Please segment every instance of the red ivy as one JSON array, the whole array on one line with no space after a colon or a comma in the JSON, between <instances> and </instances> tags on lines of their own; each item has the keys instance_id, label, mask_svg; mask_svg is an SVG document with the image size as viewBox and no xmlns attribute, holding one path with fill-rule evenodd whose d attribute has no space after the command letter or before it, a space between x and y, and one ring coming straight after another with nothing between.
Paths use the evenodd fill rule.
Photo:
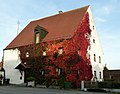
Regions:
<instances>
[{"instance_id":1,"label":"red ivy","mask_svg":"<svg viewBox=\"0 0 120 94\"><path fill-rule=\"evenodd\" d=\"M54 77L59 77L58 72L57 74L56 69L57 67L62 68L63 71L66 76L66 81L76 82L76 84L82 80L91 80L92 78L92 69L90 60L91 59L86 57L88 47L90 46L90 38L91 32L89 24L89 15L87 12L85 16L81 23L78 27L72 38L68 40L68 39L53 41L46 42L35 45L31 45L19 48L19 49L21 53L20 57L22 61L23 62L27 61L26 56L25 58L25 53L28 52L30 53L30 58L36 59L34 58L37 57L42 56L42 51L45 50L46 50L47 57L44 58L47 58L43 60L41 59L40 58L40 63L43 62L45 63L45 67L42 68L45 70L49 70L48 73L45 74L45 77L51 76ZM61 47L63 48L63 52L60 56L59 53L58 47L59 48ZM52 55L56 53L56 58ZM39 58L37 58L34 62L38 61ZM79 51L79 55L78 53Z\"/></svg>"}]
</instances>

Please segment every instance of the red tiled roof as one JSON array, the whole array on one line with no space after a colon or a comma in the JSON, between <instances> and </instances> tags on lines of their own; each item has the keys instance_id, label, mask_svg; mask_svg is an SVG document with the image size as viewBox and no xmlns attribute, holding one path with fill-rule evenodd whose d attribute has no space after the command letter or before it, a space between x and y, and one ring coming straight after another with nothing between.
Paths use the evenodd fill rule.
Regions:
<instances>
[{"instance_id":1,"label":"red tiled roof","mask_svg":"<svg viewBox=\"0 0 120 94\"><path fill-rule=\"evenodd\" d=\"M52 16L37 20L30 22L21 32L5 49L15 48L16 47L32 44L34 43L34 28L38 25L42 26L43 27L49 32L46 36L43 41L47 41L61 39L71 38L76 30L79 24L82 20L85 14L86 13L89 6L87 6L77 9L66 12L65 12L58 14Z\"/></svg>"}]
</instances>

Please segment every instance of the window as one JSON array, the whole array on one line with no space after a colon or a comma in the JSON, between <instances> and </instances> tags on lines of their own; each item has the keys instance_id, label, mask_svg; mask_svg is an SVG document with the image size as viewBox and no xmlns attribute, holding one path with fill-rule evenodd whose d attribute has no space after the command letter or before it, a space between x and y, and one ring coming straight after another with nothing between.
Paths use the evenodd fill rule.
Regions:
<instances>
[{"instance_id":1,"label":"window","mask_svg":"<svg viewBox=\"0 0 120 94\"><path fill-rule=\"evenodd\" d=\"M99 63L101 63L101 57L99 55Z\"/></svg>"},{"instance_id":2,"label":"window","mask_svg":"<svg viewBox=\"0 0 120 94\"><path fill-rule=\"evenodd\" d=\"M99 72L99 77L101 80L101 72Z\"/></svg>"},{"instance_id":3,"label":"window","mask_svg":"<svg viewBox=\"0 0 120 94\"><path fill-rule=\"evenodd\" d=\"M88 60L90 57L89 53L87 51L86 56Z\"/></svg>"},{"instance_id":4,"label":"window","mask_svg":"<svg viewBox=\"0 0 120 94\"><path fill-rule=\"evenodd\" d=\"M93 26L93 31L94 29L94 24Z\"/></svg>"},{"instance_id":5,"label":"window","mask_svg":"<svg viewBox=\"0 0 120 94\"><path fill-rule=\"evenodd\" d=\"M88 47L89 51L91 49L91 45L89 45Z\"/></svg>"},{"instance_id":6,"label":"window","mask_svg":"<svg viewBox=\"0 0 120 94\"><path fill-rule=\"evenodd\" d=\"M26 52L26 57L29 57L29 52Z\"/></svg>"},{"instance_id":7,"label":"window","mask_svg":"<svg viewBox=\"0 0 120 94\"><path fill-rule=\"evenodd\" d=\"M111 75L108 76L110 77L108 78L113 79L113 76Z\"/></svg>"},{"instance_id":8,"label":"window","mask_svg":"<svg viewBox=\"0 0 120 94\"><path fill-rule=\"evenodd\" d=\"M46 50L43 50L43 56L46 56Z\"/></svg>"},{"instance_id":9,"label":"window","mask_svg":"<svg viewBox=\"0 0 120 94\"><path fill-rule=\"evenodd\" d=\"M94 62L96 62L96 54L94 54Z\"/></svg>"},{"instance_id":10,"label":"window","mask_svg":"<svg viewBox=\"0 0 120 94\"><path fill-rule=\"evenodd\" d=\"M90 36L88 32L85 34L85 37L86 39L90 39Z\"/></svg>"},{"instance_id":11,"label":"window","mask_svg":"<svg viewBox=\"0 0 120 94\"><path fill-rule=\"evenodd\" d=\"M41 74L44 75L44 72L43 69Z\"/></svg>"},{"instance_id":12,"label":"window","mask_svg":"<svg viewBox=\"0 0 120 94\"><path fill-rule=\"evenodd\" d=\"M37 25L34 30L34 43L37 43L35 44L39 43L44 39L48 32L47 33L46 29L38 25Z\"/></svg>"},{"instance_id":13,"label":"window","mask_svg":"<svg viewBox=\"0 0 120 94\"><path fill-rule=\"evenodd\" d=\"M45 74L45 71L44 70L40 70L40 74L43 75Z\"/></svg>"},{"instance_id":14,"label":"window","mask_svg":"<svg viewBox=\"0 0 120 94\"><path fill-rule=\"evenodd\" d=\"M61 48L59 48L59 54L62 54L63 53L63 49Z\"/></svg>"},{"instance_id":15,"label":"window","mask_svg":"<svg viewBox=\"0 0 120 94\"><path fill-rule=\"evenodd\" d=\"M95 70L94 72L94 77L96 78L97 77L96 72Z\"/></svg>"},{"instance_id":16,"label":"window","mask_svg":"<svg viewBox=\"0 0 120 94\"><path fill-rule=\"evenodd\" d=\"M41 74L44 75L44 70L43 71L42 69Z\"/></svg>"},{"instance_id":17,"label":"window","mask_svg":"<svg viewBox=\"0 0 120 94\"><path fill-rule=\"evenodd\" d=\"M40 41L39 33L38 31L35 35L35 43L39 43Z\"/></svg>"},{"instance_id":18,"label":"window","mask_svg":"<svg viewBox=\"0 0 120 94\"><path fill-rule=\"evenodd\" d=\"M25 65L28 63L24 62Z\"/></svg>"},{"instance_id":19,"label":"window","mask_svg":"<svg viewBox=\"0 0 120 94\"><path fill-rule=\"evenodd\" d=\"M81 52L79 48L78 51L78 55L81 56Z\"/></svg>"},{"instance_id":20,"label":"window","mask_svg":"<svg viewBox=\"0 0 120 94\"><path fill-rule=\"evenodd\" d=\"M59 76L60 75L62 74L62 68L56 68L56 73L57 71Z\"/></svg>"},{"instance_id":21,"label":"window","mask_svg":"<svg viewBox=\"0 0 120 94\"><path fill-rule=\"evenodd\" d=\"M20 80L22 80L22 76L20 76Z\"/></svg>"},{"instance_id":22,"label":"window","mask_svg":"<svg viewBox=\"0 0 120 94\"><path fill-rule=\"evenodd\" d=\"M95 43L95 39L93 39L93 43Z\"/></svg>"}]
</instances>

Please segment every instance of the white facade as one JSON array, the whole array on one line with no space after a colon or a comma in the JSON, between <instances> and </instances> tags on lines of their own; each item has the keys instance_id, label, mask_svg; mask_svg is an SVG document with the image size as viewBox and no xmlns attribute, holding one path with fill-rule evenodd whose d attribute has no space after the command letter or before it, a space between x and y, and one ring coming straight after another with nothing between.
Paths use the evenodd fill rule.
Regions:
<instances>
[{"instance_id":1,"label":"white facade","mask_svg":"<svg viewBox=\"0 0 120 94\"><path fill-rule=\"evenodd\" d=\"M92 66L93 79L91 80L98 81L102 81L103 79L103 68L104 62L103 57L103 53L100 43L98 35L96 31L95 23L94 22L91 11L90 6L88 9L89 16L90 18L89 17L90 24L90 28L92 31L91 30L90 44L90 59Z\"/></svg>"},{"instance_id":2,"label":"white facade","mask_svg":"<svg viewBox=\"0 0 120 94\"><path fill-rule=\"evenodd\" d=\"M19 84L24 83L24 73L23 71L22 76L18 69L15 69L17 65L18 66L21 62L19 56L19 51L16 49L10 49L8 50L4 50L4 62L3 67L5 70L5 77L6 79L10 79L10 83L13 84Z\"/></svg>"}]
</instances>

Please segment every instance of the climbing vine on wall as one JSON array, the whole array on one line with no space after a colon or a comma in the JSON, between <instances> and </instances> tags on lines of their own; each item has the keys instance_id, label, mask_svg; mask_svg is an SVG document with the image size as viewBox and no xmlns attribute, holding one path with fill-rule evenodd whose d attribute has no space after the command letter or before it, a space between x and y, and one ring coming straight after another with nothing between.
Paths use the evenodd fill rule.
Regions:
<instances>
[{"instance_id":1,"label":"climbing vine on wall","mask_svg":"<svg viewBox=\"0 0 120 94\"><path fill-rule=\"evenodd\" d=\"M38 71L43 70L45 71L44 76L45 78L50 77L53 79L60 79L59 77L64 74L66 81L70 81L71 82L76 84L74 85L78 85L78 82L79 84L81 80L91 80L92 78L92 69L90 61L90 57L88 51L87 51L90 45L90 38L91 32L89 24L89 15L87 12L82 21L79 25L73 37L69 39L65 39L57 40L52 41L42 42L38 44L34 44L21 47L17 48L20 50L20 58L23 63L26 62L27 65L30 66ZM43 56L43 51L47 52L45 56ZM26 57L26 53L28 52L29 53L29 57ZM60 47L62 50L62 54L58 54L60 53ZM61 70L62 68L62 72L58 71L60 67Z\"/></svg>"}]
</instances>

